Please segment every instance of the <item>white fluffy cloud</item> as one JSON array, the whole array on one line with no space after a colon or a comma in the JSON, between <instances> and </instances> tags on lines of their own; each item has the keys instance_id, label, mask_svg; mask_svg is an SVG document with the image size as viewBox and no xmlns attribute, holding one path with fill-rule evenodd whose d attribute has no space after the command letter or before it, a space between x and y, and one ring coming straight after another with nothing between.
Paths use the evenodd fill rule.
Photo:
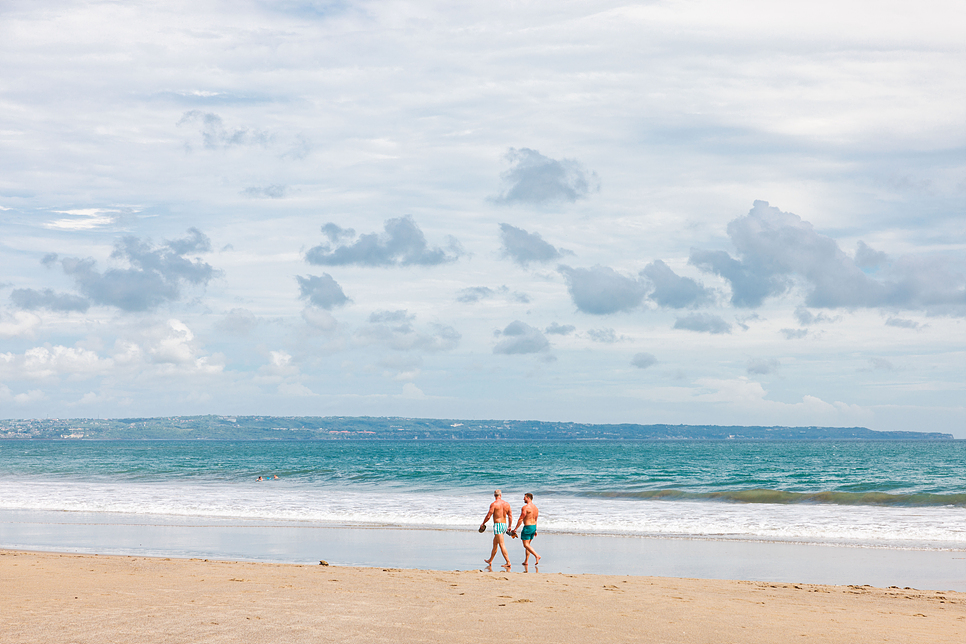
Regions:
<instances>
[{"instance_id":1,"label":"white fluffy cloud","mask_svg":"<svg viewBox=\"0 0 966 644\"><path fill-rule=\"evenodd\" d=\"M22 379L33 380L80 374L87 377L105 373L113 367L113 360L99 357L95 352L80 348L60 346L41 346L29 349L21 354L8 353L0 353L0 374L6 379Z\"/></svg>"},{"instance_id":2,"label":"white fluffy cloud","mask_svg":"<svg viewBox=\"0 0 966 644\"><path fill-rule=\"evenodd\" d=\"M853 426L868 423L874 418L874 412L861 406L838 401L830 403L811 395L803 395L800 402L788 403L768 399L766 390L759 382L745 378L727 379L716 379L706 378L695 381L699 388L692 393L693 400L700 402L722 404L742 410L761 418L777 419L786 418L795 418L796 424ZM773 424L781 420L771 420Z\"/></svg>"},{"instance_id":3,"label":"white fluffy cloud","mask_svg":"<svg viewBox=\"0 0 966 644\"><path fill-rule=\"evenodd\" d=\"M7 380L37 380L66 378L83 381L107 377L116 378L179 375L183 376L216 375L224 369L221 356L205 354L189 328L181 321L173 319L166 322L154 324L134 330L125 337L118 338L111 349L100 351L80 346L46 345L29 348L21 353L8 352L0 353L0 376Z\"/></svg>"},{"instance_id":4,"label":"white fluffy cloud","mask_svg":"<svg viewBox=\"0 0 966 644\"><path fill-rule=\"evenodd\" d=\"M224 366L219 356L204 355L201 345L196 340L191 330L181 320L171 319L164 325L158 325L147 331L143 336L146 342L142 345L153 362L170 365L180 370L201 374L216 374L221 372Z\"/></svg>"},{"instance_id":5,"label":"white fluffy cloud","mask_svg":"<svg viewBox=\"0 0 966 644\"><path fill-rule=\"evenodd\" d=\"M43 391L39 389L35 389L15 394L5 385L0 382L0 402L12 402L21 405L25 405L38 402L44 400L46 397Z\"/></svg>"},{"instance_id":6,"label":"white fluffy cloud","mask_svg":"<svg viewBox=\"0 0 966 644\"><path fill-rule=\"evenodd\" d=\"M0 337L28 337L32 335L42 322L41 318L35 314L23 311L15 311L6 314L0 313Z\"/></svg>"}]
</instances>

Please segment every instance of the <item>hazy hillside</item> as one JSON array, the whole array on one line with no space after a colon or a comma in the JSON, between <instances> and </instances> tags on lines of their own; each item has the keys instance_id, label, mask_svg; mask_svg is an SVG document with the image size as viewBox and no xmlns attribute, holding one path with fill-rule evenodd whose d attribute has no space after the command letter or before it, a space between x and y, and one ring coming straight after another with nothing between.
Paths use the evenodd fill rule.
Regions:
<instances>
[{"instance_id":1,"label":"hazy hillside","mask_svg":"<svg viewBox=\"0 0 966 644\"><path fill-rule=\"evenodd\" d=\"M865 428L683 425L595 424L508 420L423 419L388 417L321 417L209 416L108 419L52 419L0 420L0 439L142 440L146 439L253 440L403 440L426 439L443 440L466 439L625 439L704 440L730 439L759 440L793 439L952 440L952 435L933 432L881 432Z\"/></svg>"}]
</instances>

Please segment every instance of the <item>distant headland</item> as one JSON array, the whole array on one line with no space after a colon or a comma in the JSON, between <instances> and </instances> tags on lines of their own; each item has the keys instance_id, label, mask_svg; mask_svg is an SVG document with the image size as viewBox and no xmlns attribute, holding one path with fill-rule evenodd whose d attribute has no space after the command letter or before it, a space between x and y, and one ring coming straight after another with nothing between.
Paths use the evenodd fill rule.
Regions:
<instances>
[{"instance_id":1,"label":"distant headland","mask_svg":"<svg viewBox=\"0 0 966 644\"><path fill-rule=\"evenodd\" d=\"M515 420L483 420L429 419L396 417L228 416L206 415L144 418L92 419L40 419L0 420L0 439L117 440L525 440L911 440L953 440L953 435L937 432L877 431L862 427L825 427L743 426L643 424L596 424Z\"/></svg>"}]
</instances>

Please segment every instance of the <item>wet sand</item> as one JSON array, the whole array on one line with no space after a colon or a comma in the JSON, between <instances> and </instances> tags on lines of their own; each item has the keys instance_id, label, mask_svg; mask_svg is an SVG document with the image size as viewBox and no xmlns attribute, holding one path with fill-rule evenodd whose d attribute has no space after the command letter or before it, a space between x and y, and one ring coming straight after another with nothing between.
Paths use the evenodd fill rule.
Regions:
<instances>
[{"instance_id":1,"label":"wet sand","mask_svg":"<svg viewBox=\"0 0 966 644\"><path fill-rule=\"evenodd\" d=\"M444 642L452 644L498 640L516 642L773 642L794 640L812 642L966 642L966 593L909 589L584 574L544 573L514 565L514 571L441 571L24 552L0 550L0 640L6 643L205 642Z\"/></svg>"},{"instance_id":2,"label":"wet sand","mask_svg":"<svg viewBox=\"0 0 966 644\"><path fill-rule=\"evenodd\" d=\"M295 522L282 523L246 522L233 519L191 519L184 517L114 516L104 513L84 513L0 511L0 548L67 553L231 560L305 564L325 559L339 566L386 567L441 570L463 570L478 566L490 550L492 534L478 534L476 529L428 530L381 527L335 527ZM959 550L936 551L729 540L576 535L542 531L533 545L544 558L542 572L573 574L623 574L682 578L731 579L837 585L909 586L925 589L966 591L966 552ZM522 562L524 554L519 540L511 540L508 546L513 564Z\"/></svg>"}]
</instances>

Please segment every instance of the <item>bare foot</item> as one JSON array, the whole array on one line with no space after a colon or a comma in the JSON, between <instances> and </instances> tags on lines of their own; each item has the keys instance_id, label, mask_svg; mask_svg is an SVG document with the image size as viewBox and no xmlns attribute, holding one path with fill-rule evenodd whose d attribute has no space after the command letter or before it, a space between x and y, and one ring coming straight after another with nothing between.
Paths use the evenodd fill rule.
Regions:
<instances>
[{"instance_id":1,"label":"bare foot","mask_svg":"<svg viewBox=\"0 0 966 644\"><path fill-rule=\"evenodd\" d=\"M538 565L541 558L540 556L535 556L535 565Z\"/></svg>"},{"instance_id":2,"label":"bare foot","mask_svg":"<svg viewBox=\"0 0 966 644\"><path fill-rule=\"evenodd\" d=\"M503 564L501 567L509 570L511 568L511 564L509 563L505 563L507 564Z\"/></svg>"},{"instance_id":3,"label":"bare foot","mask_svg":"<svg viewBox=\"0 0 966 644\"><path fill-rule=\"evenodd\" d=\"M493 559L489 560L484 559L485 563L487 563L487 565L492 565L492 560Z\"/></svg>"}]
</instances>

